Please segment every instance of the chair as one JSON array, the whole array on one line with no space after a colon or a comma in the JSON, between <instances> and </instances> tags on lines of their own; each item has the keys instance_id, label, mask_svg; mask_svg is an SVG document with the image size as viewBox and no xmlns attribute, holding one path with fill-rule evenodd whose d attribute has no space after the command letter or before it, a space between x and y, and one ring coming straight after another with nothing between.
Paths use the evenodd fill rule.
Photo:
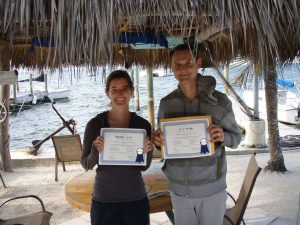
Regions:
<instances>
[{"instance_id":1,"label":"chair","mask_svg":"<svg viewBox=\"0 0 300 225\"><path fill-rule=\"evenodd\" d=\"M297 220L296 225L300 225L300 193L299 196L299 202L298 207Z\"/></svg>"},{"instance_id":2,"label":"chair","mask_svg":"<svg viewBox=\"0 0 300 225\"><path fill-rule=\"evenodd\" d=\"M73 135L53 136L50 138L52 139L55 151L55 181L58 181L58 163L61 162L63 167L63 171L66 171L64 162L69 162L80 161L82 153L82 147L81 140L79 134L75 134Z\"/></svg>"},{"instance_id":3,"label":"chair","mask_svg":"<svg viewBox=\"0 0 300 225\"><path fill-rule=\"evenodd\" d=\"M9 219L4 220L0 219L0 225L10 225L14 224L31 225L49 225L50 223L50 219L52 215L52 213L45 210L45 208L43 202L38 196L32 195L28 195L24 196L21 196L9 199L0 205L0 208L4 206L7 203L13 200L21 199L26 198L33 198L37 199L40 203L42 208L42 210L34 213L28 214L21 216L16 217Z\"/></svg>"},{"instance_id":4,"label":"chair","mask_svg":"<svg viewBox=\"0 0 300 225\"><path fill-rule=\"evenodd\" d=\"M4 180L2 176L1 171L0 172L0 178L3 184L4 188L6 188L6 186Z\"/></svg>"},{"instance_id":5,"label":"chair","mask_svg":"<svg viewBox=\"0 0 300 225\"><path fill-rule=\"evenodd\" d=\"M242 221L244 225L245 225L243 218L249 200L256 181L256 179L259 174L261 170L261 169L258 165L255 156L255 152L250 159L244 178L240 191L240 192L238 197L236 201L230 193L227 194L231 197L235 204L232 208L226 209L226 212L225 212L223 225L240 225Z\"/></svg>"}]
</instances>

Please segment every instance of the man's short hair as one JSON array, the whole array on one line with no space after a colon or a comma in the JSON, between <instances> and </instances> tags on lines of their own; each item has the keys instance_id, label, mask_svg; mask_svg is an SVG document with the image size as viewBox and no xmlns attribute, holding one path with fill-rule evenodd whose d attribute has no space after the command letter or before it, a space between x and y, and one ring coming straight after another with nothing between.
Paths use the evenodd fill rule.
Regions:
<instances>
[{"instance_id":1,"label":"man's short hair","mask_svg":"<svg viewBox=\"0 0 300 225\"><path fill-rule=\"evenodd\" d=\"M197 59L202 57L205 53L204 54L203 46L201 49L200 44L193 45L185 44L181 44L177 46L170 52L170 58L172 58L172 56L173 56L175 52L184 51L188 50L189 51L191 52L193 56Z\"/></svg>"}]
</instances>

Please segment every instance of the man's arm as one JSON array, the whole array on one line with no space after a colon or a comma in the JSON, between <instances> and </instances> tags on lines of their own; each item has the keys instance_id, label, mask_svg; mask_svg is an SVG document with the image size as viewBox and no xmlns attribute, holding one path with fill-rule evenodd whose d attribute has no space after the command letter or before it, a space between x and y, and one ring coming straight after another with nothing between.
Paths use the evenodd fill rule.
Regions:
<instances>
[{"instance_id":1,"label":"man's arm","mask_svg":"<svg viewBox=\"0 0 300 225\"><path fill-rule=\"evenodd\" d=\"M234 113L232 109L232 104L230 100L226 97L228 101L225 107L227 112L220 122L220 126L223 128L224 134L224 142L220 145L232 148L237 148L241 141L242 137L242 132L237 123L236 122Z\"/></svg>"}]
</instances>

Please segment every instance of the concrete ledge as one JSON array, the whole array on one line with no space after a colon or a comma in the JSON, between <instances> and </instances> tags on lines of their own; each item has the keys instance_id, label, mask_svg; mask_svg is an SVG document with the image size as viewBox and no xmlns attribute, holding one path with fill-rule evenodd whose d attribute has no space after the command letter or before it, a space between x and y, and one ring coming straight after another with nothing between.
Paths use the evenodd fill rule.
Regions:
<instances>
[{"instance_id":1,"label":"concrete ledge","mask_svg":"<svg viewBox=\"0 0 300 225\"><path fill-rule=\"evenodd\" d=\"M234 149L226 148L226 155L238 155L253 154L254 152L257 153L269 153L269 148L246 148L240 147L236 149ZM280 149L284 152L285 151L300 151L300 146L298 147L283 147Z\"/></svg>"},{"instance_id":2,"label":"concrete ledge","mask_svg":"<svg viewBox=\"0 0 300 225\"><path fill-rule=\"evenodd\" d=\"M11 151L11 155L12 163L13 167L26 167L45 166L54 166L55 164L55 156L54 149L50 148L51 149L43 149L39 151L37 156L28 153L30 149L26 149L16 150Z\"/></svg>"},{"instance_id":3,"label":"concrete ledge","mask_svg":"<svg viewBox=\"0 0 300 225\"><path fill-rule=\"evenodd\" d=\"M13 167L25 167L46 166L55 166L54 149L46 149L44 150L39 151L37 156L34 156L30 154L28 154L28 151L24 150L17 150L11 151L11 156ZM269 149L267 148L247 148L239 147L241 148L235 149L226 148L226 154L229 155L242 155L253 154L255 151L257 154L262 153L269 153ZM282 151L300 151L300 145L299 147L295 147L291 148L287 147L282 147ZM160 157L158 157L160 152L156 151L156 154L154 158L158 159ZM68 164L71 163L80 163L78 162L68 162Z\"/></svg>"},{"instance_id":4,"label":"concrete ledge","mask_svg":"<svg viewBox=\"0 0 300 225\"><path fill-rule=\"evenodd\" d=\"M29 159L28 158L20 159L12 159L12 163L13 167L27 167L44 166L54 166L55 164L55 159L53 158L43 158L35 157L37 158L33 158Z\"/></svg>"}]
</instances>

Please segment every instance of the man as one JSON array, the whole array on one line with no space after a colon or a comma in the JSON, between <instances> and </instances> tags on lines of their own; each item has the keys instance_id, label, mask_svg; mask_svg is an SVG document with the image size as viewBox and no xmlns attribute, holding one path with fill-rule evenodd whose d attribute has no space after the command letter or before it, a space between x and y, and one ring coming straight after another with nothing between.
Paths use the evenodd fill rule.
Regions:
<instances>
[{"instance_id":1,"label":"man","mask_svg":"<svg viewBox=\"0 0 300 225\"><path fill-rule=\"evenodd\" d=\"M175 224L182 225L222 225L226 206L226 174L227 168L225 154L225 146L232 148L236 148L241 140L241 131L236 123L231 103L225 94L215 90L216 80L210 76L202 76L198 73L198 69L202 67L202 59L197 51L194 58L194 54L188 45L178 45L171 53L171 67L174 73L175 77L179 82L178 88L163 98L161 99L158 114L158 120L162 118L170 118L192 116L210 115L212 118L212 123L208 128L210 139L215 145L215 155L194 158L174 159L166 159L162 169L168 178L172 202L175 214ZM159 147L163 144L161 128L154 132L152 140L153 144Z\"/></svg>"}]
</instances>

